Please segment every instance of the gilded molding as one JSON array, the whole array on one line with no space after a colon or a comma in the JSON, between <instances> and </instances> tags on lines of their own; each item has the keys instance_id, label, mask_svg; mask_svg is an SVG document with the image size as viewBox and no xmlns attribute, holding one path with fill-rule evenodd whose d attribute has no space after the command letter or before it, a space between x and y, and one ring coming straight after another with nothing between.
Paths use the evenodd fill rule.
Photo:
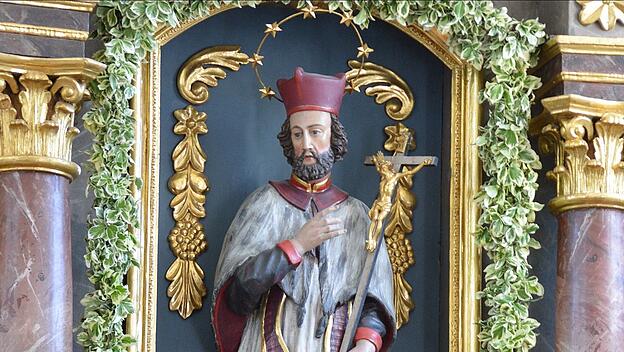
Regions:
<instances>
[{"instance_id":1,"label":"gilded molding","mask_svg":"<svg viewBox=\"0 0 624 352\"><path fill-rule=\"evenodd\" d=\"M539 138L539 150L544 153L555 153L555 168L547 173L547 177L557 182L557 196L548 204L554 213L558 213L577 208L600 207L624 209L624 162L622 158L624 143L624 102L615 102L577 96L558 96L541 100L545 109L552 119L550 123L542 127L542 132Z\"/></svg>"},{"instance_id":2,"label":"gilded molding","mask_svg":"<svg viewBox=\"0 0 624 352\"><path fill-rule=\"evenodd\" d=\"M23 74L29 71L38 71L51 76L66 76L80 80L89 81L94 79L107 68L104 64L88 58L46 58L28 57L4 53L0 53L0 72L4 71L19 74Z\"/></svg>"},{"instance_id":3,"label":"gilded molding","mask_svg":"<svg viewBox=\"0 0 624 352\"><path fill-rule=\"evenodd\" d=\"M596 118L607 112L617 113L624 111L624 102L603 100L602 99L592 98L574 94L570 94L549 98L542 99L542 104L545 100L550 110L545 109L541 114L531 119L529 125L529 135L534 136L542 134L542 130L545 126L554 122L553 116L566 117L571 117L579 115L590 116Z\"/></svg>"},{"instance_id":4,"label":"gilded molding","mask_svg":"<svg viewBox=\"0 0 624 352\"><path fill-rule=\"evenodd\" d=\"M350 89L359 92L361 87L366 86L370 86L364 91L367 96L374 96L377 104L384 104L386 113L391 118L398 121L405 120L412 112L415 104L413 94L409 86L403 79L390 69L372 62L366 62L362 65L360 61L356 60L350 60L348 64L351 70L346 73L347 82L350 82Z\"/></svg>"},{"instance_id":5,"label":"gilded molding","mask_svg":"<svg viewBox=\"0 0 624 352\"><path fill-rule=\"evenodd\" d=\"M0 3L10 3L14 4L32 6L39 7L54 8L58 9L78 11L83 12L93 12L97 5L97 0L52 0L0 0Z\"/></svg>"},{"instance_id":6,"label":"gilded molding","mask_svg":"<svg viewBox=\"0 0 624 352\"><path fill-rule=\"evenodd\" d=\"M0 63L0 171L30 170L55 173L71 179L77 176L80 170L78 166L71 162L71 149L72 141L79 132L73 125L75 113L80 109L82 101L88 98L86 87L90 75L76 72L74 77L53 72L57 65L67 62L54 59L46 59L48 64L47 73L36 70L28 70L34 65L11 66L30 61L26 58L4 54L0 58L10 60ZM92 65L103 70L103 65Z\"/></svg>"},{"instance_id":7,"label":"gilded molding","mask_svg":"<svg viewBox=\"0 0 624 352\"><path fill-rule=\"evenodd\" d=\"M86 41L89 36L89 32L85 31L70 29L51 27L35 25L5 22L0 22L0 32L18 34L37 36L61 39L77 40L82 41Z\"/></svg>"},{"instance_id":8,"label":"gilded molding","mask_svg":"<svg viewBox=\"0 0 624 352\"><path fill-rule=\"evenodd\" d=\"M207 133L208 129L205 123L206 113L198 112L194 107L189 105L184 109L175 110L174 115L178 121L174 128L174 133L185 137L178 143L173 152L174 175L168 180L168 188L175 195L169 204L173 209L173 217L176 222L168 237L170 246L176 258L165 274L167 280L173 281L167 289L167 294L171 299L169 305L170 310L177 310L181 317L185 319L189 317L193 311L202 308L202 299L207 294L207 289L203 281L204 273L196 261L197 255L205 251L207 247L203 226L199 220L205 216L205 194L209 189L208 180L203 174L206 156L199 143L198 135Z\"/></svg>"},{"instance_id":9,"label":"gilded molding","mask_svg":"<svg viewBox=\"0 0 624 352\"><path fill-rule=\"evenodd\" d=\"M599 22L603 30L608 31L614 29L617 21L624 23L624 1L606 0L577 0L577 3L581 5L582 7L578 15L579 22L585 26L590 25L596 22Z\"/></svg>"},{"instance_id":10,"label":"gilded molding","mask_svg":"<svg viewBox=\"0 0 624 352\"><path fill-rule=\"evenodd\" d=\"M240 53L240 46L214 46L202 50L190 57L182 66L179 72L177 82L178 90L184 99L193 104L201 104L206 102L209 98L209 88L218 86L218 79L225 79L227 74L224 68L234 71L238 71L240 66L248 63L249 57L244 53Z\"/></svg>"},{"instance_id":11,"label":"gilded molding","mask_svg":"<svg viewBox=\"0 0 624 352\"><path fill-rule=\"evenodd\" d=\"M624 74L587 72L560 72L555 77L548 81L541 87L534 92L535 96L537 99L541 98L557 85L563 82L580 82L589 83L612 84L624 84Z\"/></svg>"},{"instance_id":12,"label":"gilded molding","mask_svg":"<svg viewBox=\"0 0 624 352\"><path fill-rule=\"evenodd\" d=\"M555 57L561 54L580 54L603 55L624 55L624 38L606 38L583 36L576 36L558 35L550 38L542 47L540 53L540 58L538 64L530 72L534 72L549 62Z\"/></svg>"}]
</instances>

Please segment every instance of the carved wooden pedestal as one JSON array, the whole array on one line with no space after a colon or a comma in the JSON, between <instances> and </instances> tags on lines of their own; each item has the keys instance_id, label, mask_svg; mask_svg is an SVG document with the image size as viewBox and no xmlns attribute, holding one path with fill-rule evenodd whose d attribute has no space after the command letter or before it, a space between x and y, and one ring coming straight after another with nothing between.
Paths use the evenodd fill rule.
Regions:
<instances>
[{"instance_id":1,"label":"carved wooden pedestal","mask_svg":"<svg viewBox=\"0 0 624 352\"><path fill-rule=\"evenodd\" d=\"M90 59L40 59L0 54L0 351L30 351L47 352L72 351L72 294L70 217L68 195L68 184L79 172L79 167L71 161L72 140L79 131L73 126L74 116L86 95L85 84L103 70L104 66Z\"/></svg>"}]
</instances>

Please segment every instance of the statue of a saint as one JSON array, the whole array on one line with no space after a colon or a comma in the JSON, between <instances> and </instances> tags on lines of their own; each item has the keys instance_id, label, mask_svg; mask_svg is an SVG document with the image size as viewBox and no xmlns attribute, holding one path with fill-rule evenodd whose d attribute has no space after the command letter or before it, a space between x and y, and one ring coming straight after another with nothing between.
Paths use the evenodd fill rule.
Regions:
<instances>
[{"instance_id":1,"label":"statue of a saint","mask_svg":"<svg viewBox=\"0 0 624 352\"><path fill-rule=\"evenodd\" d=\"M338 351L350 313L350 303L356 294L358 282L366 259L365 241L370 223L367 206L332 184L331 172L334 162L342 159L346 152L347 138L338 117L345 85L345 75L328 76L306 73L298 67L292 79L278 81L278 87L287 111L287 117L278 136L287 160L293 166L290 180L272 181L253 192L241 206L226 235L216 271L213 310L213 322L219 351L297 351ZM392 271L386 249L381 248L356 334L354 351L386 351L396 335L393 305Z\"/></svg>"}]
</instances>

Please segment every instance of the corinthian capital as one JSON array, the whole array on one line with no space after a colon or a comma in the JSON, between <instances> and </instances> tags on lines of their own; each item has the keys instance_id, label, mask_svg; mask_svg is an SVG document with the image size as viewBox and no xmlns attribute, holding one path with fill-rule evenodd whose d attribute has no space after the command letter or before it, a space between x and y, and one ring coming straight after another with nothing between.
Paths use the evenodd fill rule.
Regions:
<instances>
[{"instance_id":1,"label":"corinthian capital","mask_svg":"<svg viewBox=\"0 0 624 352\"><path fill-rule=\"evenodd\" d=\"M30 58L0 53L0 171L19 170L31 170L56 173L71 179L79 174L80 168L71 161L71 153L72 141L79 131L74 126L74 116L79 110L83 101L89 96L85 85L106 67L93 60L84 58L56 59Z\"/></svg>"},{"instance_id":2,"label":"corinthian capital","mask_svg":"<svg viewBox=\"0 0 624 352\"><path fill-rule=\"evenodd\" d=\"M542 103L548 115L548 123L543 126L539 140L539 146L542 152L551 152L555 154L556 167L547 173L547 176L557 182L557 195L549 204L552 210L557 213L576 208L601 207L624 209L624 162L622 158L624 143L624 103L584 97L577 95L564 95L543 99Z\"/></svg>"}]
</instances>

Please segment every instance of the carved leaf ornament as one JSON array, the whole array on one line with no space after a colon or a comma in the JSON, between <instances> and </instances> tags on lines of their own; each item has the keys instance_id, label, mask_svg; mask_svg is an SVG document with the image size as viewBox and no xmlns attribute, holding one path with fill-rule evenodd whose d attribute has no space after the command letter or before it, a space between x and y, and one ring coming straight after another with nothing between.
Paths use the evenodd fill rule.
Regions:
<instances>
[{"instance_id":1,"label":"carved leaf ornament","mask_svg":"<svg viewBox=\"0 0 624 352\"><path fill-rule=\"evenodd\" d=\"M176 223L168 238L172 252L177 257L167 271L165 277L171 281L166 293L171 299L169 303L170 310L177 310L181 317L185 319L203 306L203 298L207 293L207 289L203 281L205 273L196 261L197 256L206 250L207 246L203 225L198 221L206 215L204 206L206 198L205 194L209 189L209 183L203 172L207 157L199 142L198 135L208 133L205 113L197 111L191 104L183 109L175 110L174 115L178 122L174 127L174 133L185 137L177 144L172 154L174 174L169 180L168 187L174 196L170 203ZM239 70L240 66L248 63L249 59L247 55L240 52L239 46L217 46L204 49L189 58L179 71L177 84L179 92L188 102L195 104L205 103L209 97L209 89L217 86L219 80L227 76L225 69L233 71Z\"/></svg>"},{"instance_id":2,"label":"carved leaf ornament","mask_svg":"<svg viewBox=\"0 0 624 352\"><path fill-rule=\"evenodd\" d=\"M415 264L414 254L411 242L406 236L413 231L413 211L416 205L416 197L411 191L414 182L411 177L404 177L399 180L395 198L390 211L390 216L384 233L387 249L393 272L394 305L396 312L397 330L409 321L409 314L415 307L411 294L412 288L404 276L407 270ZM412 137L409 141L405 141L406 137L413 136L414 131L399 122L395 125L387 126L384 130L388 137L383 147L388 151L404 153L408 150L413 150L417 147ZM407 171L405 167L400 172Z\"/></svg>"},{"instance_id":3,"label":"carved leaf ornament","mask_svg":"<svg viewBox=\"0 0 624 352\"><path fill-rule=\"evenodd\" d=\"M183 98L189 102L195 104L201 104L206 102L209 98L209 89L218 86L218 80L226 78L226 72L224 68L233 71L238 71L240 66L248 63L249 57L244 53L240 53L240 47L236 46L216 46L202 50L193 56L183 65L178 77L178 89Z\"/></svg>"},{"instance_id":4,"label":"carved leaf ornament","mask_svg":"<svg viewBox=\"0 0 624 352\"><path fill-rule=\"evenodd\" d=\"M183 140L176 146L173 152L173 157L175 174L169 179L168 186L171 192L175 195L170 204L173 209L173 216L176 222L168 237L171 249L177 258L167 271L165 277L172 282L167 290L167 294L170 298L169 309L177 311L185 319L191 315L194 310L202 307L202 299L208 292L203 281L204 273L200 266L196 263L196 257L207 248L203 226L198 219L205 217L205 192L209 191L208 180L203 174L206 157L199 143L198 134L204 134L209 132L205 123L206 113L198 112L194 107L189 105L185 109L175 110L174 115L178 121L174 128L174 133L184 136Z\"/></svg>"},{"instance_id":5,"label":"carved leaf ornament","mask_svg":"<svg viewBox=\"0 0 624 352\"><path fill-rule=\"evenodd\" d=\"M350 60L348 64L351 70L346 73L347 80L351 85L350 89L359 92L361 87L366 86L371 86L365 89L365 95L374 97L376 104L385 105L385 110L388 116L393 119L399 121L404 120L412 113L414 106L414 98L411 90L406 82L394 72L383 66L370 62L366 62L362 65L358 60Z\"/></svg>"}]
</instances>

